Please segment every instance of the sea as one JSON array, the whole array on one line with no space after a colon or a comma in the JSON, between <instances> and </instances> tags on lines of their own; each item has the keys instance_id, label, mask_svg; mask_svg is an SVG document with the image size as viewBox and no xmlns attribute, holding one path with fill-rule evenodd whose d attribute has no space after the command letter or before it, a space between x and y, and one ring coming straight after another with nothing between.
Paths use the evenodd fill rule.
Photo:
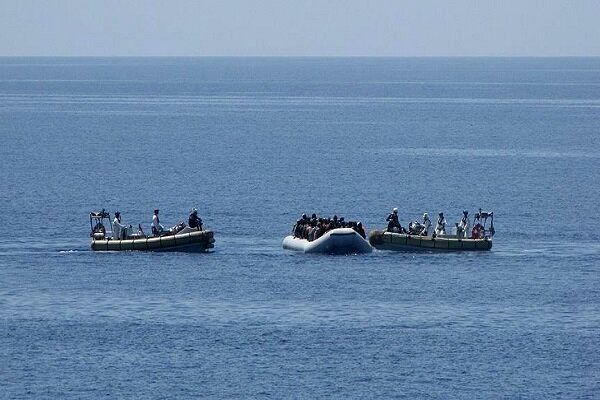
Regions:
<instances>
[{"instance_id":1,"label":"sea","mask_svg":"<svg viewBox=\"0 0 600 400\"><path fill-rule=\"evenodd\" d=\"M427 399L599 399L600 390L600 58L127 58L0 58L0 399L330 398ZM493 248L490 252L458 253L376 251L359 255L307 255L283 250L282 241L302 213L361 221L368 230L382 229L392 207L398 207L401 224L443 212L452 227L465 210L494 212ZM160 209L161 223L168 227L186 219L193 206L216 236L212 253L91 252L89 212L102 210L122 212L123 223L150 229L153 209Z\"/></svg>"}]
</instances>

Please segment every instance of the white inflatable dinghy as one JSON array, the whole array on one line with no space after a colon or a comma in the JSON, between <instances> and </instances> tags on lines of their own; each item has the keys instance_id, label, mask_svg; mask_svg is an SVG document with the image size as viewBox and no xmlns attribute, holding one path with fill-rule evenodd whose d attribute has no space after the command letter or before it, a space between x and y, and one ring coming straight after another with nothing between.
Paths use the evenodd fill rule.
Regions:
<instances>
[{"instance_id":1,"label":"white inflatable dinghy","mask_svg":"<svg viewBox=\"0 0 600 400\"><path fill-rule=\"evenodd\" d=\"M283 243L283 248L288 250L299 251L306 253L344 254L359 253L368 253L372 251L371 245L356 232L350 228L338 228L329 231L319 238L313 241L297 238L291 235L284 238Z\"/></svg>"}]
</instances>

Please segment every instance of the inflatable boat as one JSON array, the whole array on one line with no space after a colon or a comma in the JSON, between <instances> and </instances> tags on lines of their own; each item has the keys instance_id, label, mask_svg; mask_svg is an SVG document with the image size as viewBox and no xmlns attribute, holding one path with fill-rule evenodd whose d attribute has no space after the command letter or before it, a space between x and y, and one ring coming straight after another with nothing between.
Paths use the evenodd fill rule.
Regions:
<instances>
[{"instance_id":1,"label":"inflatable boat","mask_svg":"<svg viewBox=\"0 0 600 400\"><path fill-rule=\"evenodd\" d=\"M283 248L289 250L298 251L306 253L344 254L361 253L368 253L372 251L371 245L353 229L349 228L337 228L329 231L319 238L315 240L311 241L304 239L297 238L291 235L284 238L283 243Z\"/></svg>"},{"instance_id":2,"label":"inflatable boat","mask_svg":"<svg viewBox=\"0 0 600 400\"><path fill-rule=\"evenodd\" d=\"M374 247L382 250L405 251L426 250L435 251L439 250L446 251L483 251L492 249L492 241L491 237L485 237L480 239L460 238L453 236L426 236L412 235L382 231L371 231L369 235L369 243Z\"/></svg>"},{"instance_id":3,"label":"inflatable boat","mask_svg":"<svg viewBox=\"0 0 600 400\"><path fill-rule=\"evenodd\" d=\"M214 235L212 231L208 230L197 231L190 228L186 228L174 235L151 237L143 237L127 239L119 239L105 238L100 235L94 235L91 245L92 250L97 251L122 251L131 250L154 251L174 251L197 252L206 252L214 247Z\"/></svg>"},{"instance_id":4,"label":"inflatable boat","mask_svg":"<svg viewBox=\"0 0 600 400\"><path fill-rule=\"evenodd\" d=\"M95 251L172 251L195 252L207 252L214 247L214 235L212 231L186 226L183 222L170 229L159 236L146 236L139 225L139 231L134 233L131 226L120 231L114 232L109 213L104 210L90 213L91 239L92 237L91 248Z\"/></svg>"}]
</instances>

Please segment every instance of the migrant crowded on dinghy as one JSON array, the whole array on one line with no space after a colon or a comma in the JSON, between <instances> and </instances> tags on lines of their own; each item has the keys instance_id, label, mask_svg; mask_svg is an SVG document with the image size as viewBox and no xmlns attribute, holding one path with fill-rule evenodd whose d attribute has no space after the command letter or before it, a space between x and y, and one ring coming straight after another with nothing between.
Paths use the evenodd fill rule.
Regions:
<instances>
[{"instance_id":1,"label":"migrant crowded on dinghy","mask_svg":"<svg viewBox=\"0 0 600 400\"><path fill-rule=\"evenodd\" d=\"M331 218L318 218L316 214L312 214L311 219L304 213L301 218L296 223L292 231L293 234L285 237L282 244L284 249L309 253L340 254L348 254L367 253L372 251L372 247L366 240L366 234L361 222L347 221L342 217L338 218L336 214Z\"/></svg>"},{"instance_id":2,"label":"migrant crowded on dinghy","mask_svg":"<svg viewBox=\"0 0 600 400\"><path fill-rule=\"evenodd\" d=\"M359 234L362 238L366 238L366 233L362 224L362 222L346 221L344 217L339 217L335 215L331 218L318 218L314 212L310 218L305 214L302 215L300 219L298 219L292 230L293 236L297 238L306 239L310 241L316 240L332 229L344 228L348 228L352 229Z\"/></svg>"}]
</instances>

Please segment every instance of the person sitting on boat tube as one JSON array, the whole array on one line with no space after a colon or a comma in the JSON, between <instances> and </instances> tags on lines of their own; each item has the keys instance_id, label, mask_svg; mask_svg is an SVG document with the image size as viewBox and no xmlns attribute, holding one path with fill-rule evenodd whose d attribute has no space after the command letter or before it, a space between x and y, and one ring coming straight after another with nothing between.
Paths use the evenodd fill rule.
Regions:
<instances>
[{"instance_id":1,"label":"person sitting on boat tube","mask_svg":"<svg viewBox=\"0 0 600 400\"><path fill-rule=\"evenodd\" d=\"M198 230L202 230L202 219L198 216L198 212L196 208L193 208L190 215L189 214L188 224L190 228L195 228Z\"/></svg>"},{"instance_id":2,"label":"person sitting on boat tube","mask_svg":"<svg viewBox=\"0 0 600 400\"><path fill-rule=\"evenodd\" d=\"M152 232L154 236L158 236L164 231L164 227L160 224L159 217L158 218L159 210L155 208L154 212L152 224Z\"/></svg>"},{"instance_id":3,"label":"person sitting on boat tube","mask_svg":"<svg viewBox=\"0 0 600 400\"><path fill-rule=\"evenodd\" d=\"M437 235L444 235L446 234L445 227L446 225L446 221L444 217L443 212L440 212L438 218L436 226L435 233Z\"/></svg>"},{"instance_id":4,"label":"person sitting on boat tube","mask_svg":"<svg viewBox=\"0 0 600 400\"><path fill-rule=\"evenodd\" d=\"M302 223L301 219L298 219L292 230L293 236L300 239L302 227Z\"/></svg>"},{"instance_id":5,"label":"person sitting on boat tube","mask_svg":"<svg viewBox=\"0 0 600 400\"><path fill-rule=\"evenodd\" d=\"M294 237L300 238L302 239L306 238L306 233L305 235L307 224L308 224L310 220L305 213L303 214L302 214L301 218L297 220L296 224L294 225L293 232Z\"/></svg>"},{"instance_id":6,"label":"person sitting on boat tube","mask_svg":"<svg viewBox=\"0 0 600 400\"><path fill-rule=\"evenodd\" d=\"M126 227L121 223L121 215L119 211L115 212L115 216L113 222L113 239L124 239Z\"/></svg>"},{"instance_id":7,"label":"person sitting on boat tube","mask_svg":"<svg viewBox=\"0 0 600 400\"><path fill-rule=\"evenodd\" d=\"M470 229L470 225L468 216L468 212L469 211L465 210L463 212L463 216L459 222L457 226L457 236L460 237L466 237L468 234Z\"/></svg>"},{"instance_id":8,"label":"person sitting on boat tube","mask_svg":"<svg viewBox=\"0 0 600 400\"><path fill-rule=\"evenodd\" d=\"M387 216L386 221L388 221L388 226L387 231L389 232L402 233L403 229L400 224L399 222L398 215L398 210L397 208L393 208L392 213Z\"/></svg>"},{"instance_id":9,"label":"person sitting on boat tube","mask_svg":"<svg viewBox=\"0 0 600 400\"><path fill-rule=\"evenodd\" d=\"M356 225L355 230L363 239L366 239L366 233L362 224L363 223L359 221Z\"/></svg>"}]
</instances>

